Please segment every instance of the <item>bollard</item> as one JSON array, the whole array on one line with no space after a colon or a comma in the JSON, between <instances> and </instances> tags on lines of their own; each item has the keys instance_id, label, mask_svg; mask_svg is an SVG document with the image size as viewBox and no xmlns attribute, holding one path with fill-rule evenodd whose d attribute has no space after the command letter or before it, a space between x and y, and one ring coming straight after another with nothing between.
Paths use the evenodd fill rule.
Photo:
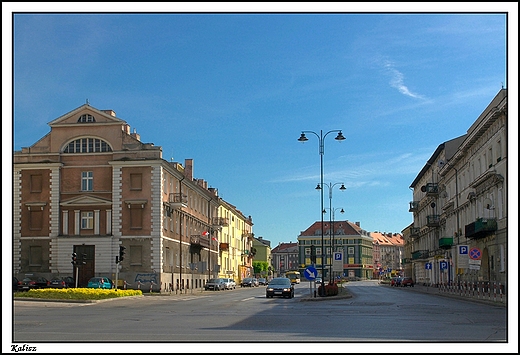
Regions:
<instances>
[{"instance_id":1,"label":"bollard","mask_svg":"<svg viewBox=\"0 0 520 355\"><path fill-rule=\"evenodd\" d=\"M124 281L124 290L127 290L127 283L128 282Z\"/></svg>"},{"instance_id":2,"label":"bollard","mask_svg":"<svg viewBox=\"0 0 520 355\"><path fill-rule=\"evenodd\" d=\"M141 288L141 283L139 280L137 283L138 290L142 289Z\"/></svg>"}]
</instances>

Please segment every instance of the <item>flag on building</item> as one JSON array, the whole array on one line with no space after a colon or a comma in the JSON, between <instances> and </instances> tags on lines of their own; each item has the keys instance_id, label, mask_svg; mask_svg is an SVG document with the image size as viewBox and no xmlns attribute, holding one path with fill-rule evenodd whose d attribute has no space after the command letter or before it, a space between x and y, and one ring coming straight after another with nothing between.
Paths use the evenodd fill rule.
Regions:
<instances>
[{"instance_id":1,"label":"flag on building","mask_svg":"<svg viewBox=\"0 0 520 355\"><path fill-rule=\"evenodd\" d=\"M204 236L208 236L209 234L209 232L207 231L205 231L201 234Z\"/></svg>"}]
</instances>

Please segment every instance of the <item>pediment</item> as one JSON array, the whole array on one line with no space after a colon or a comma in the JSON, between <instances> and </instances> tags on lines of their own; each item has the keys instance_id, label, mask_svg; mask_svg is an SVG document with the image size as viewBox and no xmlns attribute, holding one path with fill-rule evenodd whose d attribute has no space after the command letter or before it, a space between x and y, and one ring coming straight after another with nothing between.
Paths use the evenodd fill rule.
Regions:
<instances>
[{"instance_id":1,"label":"pediment","mask_svg":"<svg viewBox=\"0 0 520 355\"><path fill-rule=\"evenodd\" d=\"M60 204L62 206L95 206L110 206L112 205L112 201L107 199L103 199L98 197L88 195L86 196L81 196L77 197L67 200L62 201Z\"/></svg>"},{"instance_id":2,"label":"pediment","mask_svg":"<svg viewBox=\"0 0 520 355\"><path fill-rule=\"evenodd\" d=\"M112 123L117 124L126 123L125 121L118 118L110 114L110 110L99 110L93 107L88 104L85 104L65 114L50 122L49 126L53 127L54 126L75 124L79 125L84 124L110 124ZM78 122L79 117L83 115L90 115L95 118L95 122Z\"/></svg>"}]
</instances>

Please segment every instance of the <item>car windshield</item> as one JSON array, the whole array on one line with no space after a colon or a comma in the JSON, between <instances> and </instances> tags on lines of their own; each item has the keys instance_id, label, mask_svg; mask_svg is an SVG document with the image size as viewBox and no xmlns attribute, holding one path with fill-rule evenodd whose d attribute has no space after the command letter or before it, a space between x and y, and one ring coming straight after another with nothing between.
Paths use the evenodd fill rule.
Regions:
<instances>
[{"instance_id":1,"label":"car windshield","mask_svg":"<svg viewBox=\"0 0 520 355\"><path fill-rule=\"evenodd\" d=\"M210 279L209 282L211 283L215 283L219 282L219 279Z\"/></svg>"},{"instance_id":2,"label":"car windshield","mask_svg":"<svg viewBox=\"0 0 520 355\"><path fill-rule=\"evenodd\" d=\"M274 279L268 284L273 285L290 285L291 283L289 279Z\"/></svg>"},{"instance_id":3,"label":"car windshield","mask_svg":"<svg viewBox=\"0 0 520 355\"><path fill-rule=\"evenodd\" d=\"M250 278L246 278L245 277L244 282L249 282L253 280Z\"/></svg>"}]
</instances>

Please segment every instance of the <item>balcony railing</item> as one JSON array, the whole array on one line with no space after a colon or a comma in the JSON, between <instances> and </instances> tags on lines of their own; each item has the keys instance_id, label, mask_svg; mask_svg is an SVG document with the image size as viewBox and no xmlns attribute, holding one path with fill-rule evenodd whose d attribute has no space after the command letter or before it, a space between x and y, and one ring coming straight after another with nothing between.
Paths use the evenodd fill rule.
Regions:
<instances>
[{"instance_id":1,"label":"balcony railing","mask_svg":"<svg viewBox=\"0 0 520 355\"><path fill-rule=\"evenodd\" d=\"M254 236L254 234L246 230L245 230L243 231L242 232L242 236L247 238L251 238L251 240Z\"/></svg>"},{"instance_id":2,"label":"balcony railing","mask_svg":"<svg viewBox=\"0 0 520 355\"><path fill-rule=\"evenodd\" d=\"M409 208L409 212L414 212L418 211L419 205L419 201L412 201L410 202L409 203L410 207Z\"/></svg>"},{"instance_id":3,"label":"balcony railing","mask_svg":"<svg viewBox=\"0 0 520 355\"><path fill-rule=\"evenodd\" d=\"M229 224L229 220L228 218L220 217L213 217L212 221L212 225L215 226L228 226Z\"/></svg>"},{"instance_id":4,"label":"balcony railing","mask_svg":"<svg viewBox=\"0 0 520 355\"><path fill-rule=\"evenodd\" d=\"M438 227L440 223L440 215L428 215L427 218L427 226L430 227Z\"/></svg>"},{"instance_id":5,"label":"balcony railing","mask_svg":"<svg viewBox=\"0 0 520 355\"><path fill-rule=\"evenodd\" d=\"M187 195L185 195L181 193L170 193L169 195L168 202L170 206L174 208L187 207Z\"/></svg>"},{"instance_id":6,"label":"balcony railing","mask_svg":"<svg viewBox=\"0 0 520 355\"><path fill-rule=\"evenodd\" d=\"M190 244L196 246L209 248L210 246L210 241L209 236L192 235L191 237L190 235Z\"/></svg>"},{"instance_id":7,"label":"balcony railing","mask_svg":"<svg viewBox=\"0 0 520 355\"><path fill-rule=\"evenodd\" d=\"M497 230L497 223L496 218L478 218L476 221L465 226L465 235L467 238L476 239L484 237L492 233Z\"/></svg>"},{"instance_id":8,"label":"balcony railing","mask_svg":"<svg viewBox=\"0 0 520 355\"><path fill-rule=\"evenodd\" d=\"M439 248L444 249L450 249L453 245L453 237L445 237L439 239Z\"/></svg>"}]
</instances>

